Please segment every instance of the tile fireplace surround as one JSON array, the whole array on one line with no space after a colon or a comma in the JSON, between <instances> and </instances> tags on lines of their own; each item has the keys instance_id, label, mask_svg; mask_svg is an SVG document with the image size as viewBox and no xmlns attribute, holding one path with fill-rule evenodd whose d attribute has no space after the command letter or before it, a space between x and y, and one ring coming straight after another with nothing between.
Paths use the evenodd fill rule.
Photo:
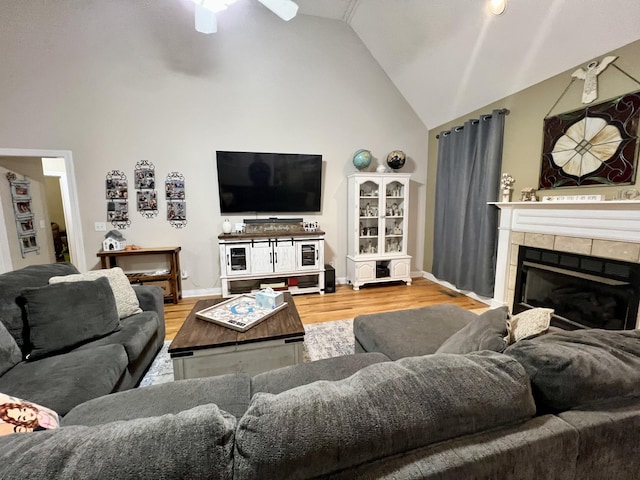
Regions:
<instances>
[{"instance_id":1,"label":"tile fireplace surround","mask_svg":"<svg viewBox=\"0 0 640 480\"><path fill-rule=\"evenodd\" d=\"M640 264L640 201L602 201L598 202L511 202L490 203L500 209L499 231L494 296L491 303L496 306L505 305L512 307L514 298L518 249L521 245L619 260ZM640 316L636 328L640 327Z\"/></svg>"}]
</instances>

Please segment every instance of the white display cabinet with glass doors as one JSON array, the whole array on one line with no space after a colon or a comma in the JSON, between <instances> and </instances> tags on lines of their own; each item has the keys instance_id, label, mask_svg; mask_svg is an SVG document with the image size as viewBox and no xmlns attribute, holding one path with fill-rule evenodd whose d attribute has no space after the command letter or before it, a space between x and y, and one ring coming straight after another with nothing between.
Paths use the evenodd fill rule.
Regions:
<instances>
[{"instance_id":1,"label":"white display cabinet with glass doors","mask_svg":"<svg viewBox=\"0 0 640 480\"><path fill-rule=\"evenodd\" d=\"M348 176L348 228L347 279L356 291L364 284L397 281L403 281L410 285L411 256L407 255L407 238L410 174L390 173L355 173Z\"/></svg>"}]
</instances>

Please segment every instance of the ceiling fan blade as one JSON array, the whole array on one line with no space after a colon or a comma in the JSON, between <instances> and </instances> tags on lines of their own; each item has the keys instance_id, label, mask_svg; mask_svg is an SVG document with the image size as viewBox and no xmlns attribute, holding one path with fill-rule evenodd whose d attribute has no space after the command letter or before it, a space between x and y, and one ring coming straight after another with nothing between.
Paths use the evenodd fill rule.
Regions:
<instances>
[{"instance_id":1,"label":"ceiling fan blade","mask_svg":"<svg viewBox=\"0 0 640 480\"><path fill-rule=\"evenodd\" d=\"M294 2L290 0L257 0L282 19L288 21L295 17L297 13L298 9L298 5Z\"/></svg>"},{"instance_id":2,"label":"ceiling fan blade","mask_svg":"<svg viewBox=\"0 0 640 480\"><path fill-rule=\"evenodd\" d=\"M195 28L198 32L207 34L216 33L217 31L217 21L215 13L199 4L195 4Z\"/></svg>"}]
</instances>

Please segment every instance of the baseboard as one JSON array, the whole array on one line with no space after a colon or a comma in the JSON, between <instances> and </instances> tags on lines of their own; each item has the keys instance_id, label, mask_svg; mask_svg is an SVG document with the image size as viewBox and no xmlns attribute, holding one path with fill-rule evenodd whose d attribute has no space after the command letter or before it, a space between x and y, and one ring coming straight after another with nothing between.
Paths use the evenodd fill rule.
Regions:
<instances>
[{"instance_id":1,"label":"baseboard","mask_svg":"<svg viewBox=\"0 0 640 480\"><path fill-rule=\"evenodd\" d=\"M452 284L446 281L436 278L432 273L428 272L422 272L422 277L433 282L455 291L463 294L473 299L486 304L493 308L504 306L500 302L496 302L493 298L487 297L482 296L470 291L461 290L456 287Z\"/></svg>"},{"instance_id":2,"label":"baseboard","mask_svg":"<svg viewBox=\"0 0 640 480\"><path fill-rule=\"evenodd\" d=\"M203 289L183 290L182 295L183 298L198 297L207 296L222 295L222 288L210 288L208 289Z\"/></svg>"},{"instance_id":3,"label":"baseboard","mask_svg":"<svg viewBox=\"0 0 640 480\"><path fill-rule=\"evenodd\" d=\"M415 271L410 273L411 278L422 277L424 276L425 272L421 271ZM339 284L349 284L348 278L344 277L339 277L341 278L336 278L336 283Z\"/></svg>"}]
</instances>

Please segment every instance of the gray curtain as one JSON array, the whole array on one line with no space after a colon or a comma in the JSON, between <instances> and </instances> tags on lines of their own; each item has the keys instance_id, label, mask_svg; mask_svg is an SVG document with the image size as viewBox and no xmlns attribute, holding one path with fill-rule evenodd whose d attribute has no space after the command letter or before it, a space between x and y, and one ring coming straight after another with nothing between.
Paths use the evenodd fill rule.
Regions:
<instances>
[{"instance_id":1,"label":"gray curtain","mask_svg":"<svg viewBox=\"0 0 640 480\"><path fill-rule=\"evenodd\" d=\"M493 297L497 242L498 208L486 204L498 200L500 186L504 125L506 110L494 110L491 115L484 115L479 119L469 120L462 126L440 134L436 183L433 273L438 279L448 281L459 289L471 291L484 296Z\"/></svg>"}]
</instances>

